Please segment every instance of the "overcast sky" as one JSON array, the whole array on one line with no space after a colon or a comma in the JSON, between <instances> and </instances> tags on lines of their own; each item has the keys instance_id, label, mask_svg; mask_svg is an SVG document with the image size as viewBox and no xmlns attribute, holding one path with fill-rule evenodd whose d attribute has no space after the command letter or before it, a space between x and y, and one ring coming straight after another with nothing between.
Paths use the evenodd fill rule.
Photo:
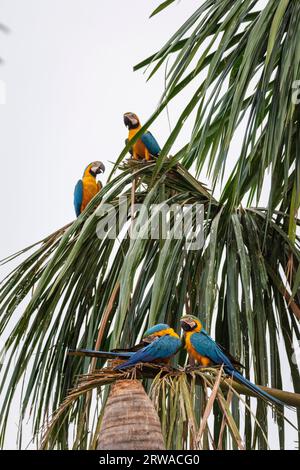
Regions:
<instances>
[{"instance_id":1,"label":"overcast sky","mask_svg":"<svg viewBox=\"0 0 300 470\"><path fill-rule=\"evenodd\" d=\"M0 190L3 209L2 219L9 223L2 225L0 252L0 258L62 226L74 218L73 201L73 188L88 163L94 160L114 161L122 149L127 133L122 116L125 111L135 111L143 122L155 109L163 89L163 73L146 84L146 77L142 72L134 73L132 67L160 47L198 4L197 0L185 0L149 21L149 15L160 2L156 0L132 0L128 2L117 0L106 2L95 0L0 0L0 22L6 24L11 30L10 34L0 36L0 56L6 61L0 69L0 79L6 83L7 103L0 107L1 157L1 174L5 175ZM152 129L162 146L170 130L165 113Z\"/></svg>"},{"instance_id":2,"label":"overcast sky","mask_svg":"<svg viewBox=\"0 0 300 470\"><path fill-rule=\"evenodd\" d=\"M10 34L0 34L0 56L5 60L0 69L0 80L6 84L6 104L0 106L1 166L2 183L0 189L2 212L0 259L15 251L36 241L74 219L73 198L74 185L81 176L85 165L94 160L102 160L109 170L121 151L127 134L122 117L124 112L133 111L139 115L142 122L146 120L154 110L163 91L164 79L163 71L146 84L146 77L142 72L134 73L132 69L134 65L161 47L170 36L199 4L199 0L183 0L149 21L149 15L161 0L110 0L106 2L98 0L0 0L0 21L9 27ZM169 125L166 113L150 128L162 146L169 134ZM178 111L185 104L185 94L170 108L171 124L174 124ZM7 442L8 447L14 447L18 413L10 424L11 434ZM173 149L178 149L188 138L190 130L187 126ZM30 435L30 429L26 428L25 437ZM239 135L235 145L239 145ZM108 176L108 170L102 181Z\"/></svg>"}]
</instances>

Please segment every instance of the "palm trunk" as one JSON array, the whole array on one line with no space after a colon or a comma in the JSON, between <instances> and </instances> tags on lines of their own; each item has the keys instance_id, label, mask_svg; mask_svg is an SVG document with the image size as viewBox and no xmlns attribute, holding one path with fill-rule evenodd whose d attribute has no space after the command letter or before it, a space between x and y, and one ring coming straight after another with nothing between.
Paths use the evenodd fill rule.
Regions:
<instances>
[{"instance_id":1,"label":"palm trunk","mask_svg":"<svg viewBox=\"0 0 300 470\"><path fill-rule=\"evenodd\" d=\"M159 418L151 400L147 395L141 383L137 380L118 380L112 386L105 410L99 436L98 450L164 450L165 448Z\"/></svg>"}]
</instances>

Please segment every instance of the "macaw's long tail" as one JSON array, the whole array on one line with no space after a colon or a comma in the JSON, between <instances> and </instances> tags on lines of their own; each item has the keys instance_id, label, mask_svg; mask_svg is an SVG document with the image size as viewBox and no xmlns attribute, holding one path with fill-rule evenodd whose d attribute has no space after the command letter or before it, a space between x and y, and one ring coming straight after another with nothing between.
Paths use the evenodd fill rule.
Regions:
<instances>
[{"instance_id":1,"label":"macaw's long tail","mask_svg":"<svg viewBox=\"0 0 300 470\"><path fill-rule=\"evenodd\" d=\"M81 349L77 350L70 350L68 351L68 355L77 356L82 356L100 358L108 359L121 358L127 359L131 357L134 353L134 352L127 351L129 352L114 352L100 351L85 349Z\"/></svg>"},{"instance_id":2,"label":"macaw's long tail","mask_svg":"<svg viewBox=\"0 0 300 470\"><path fill-rule=\"evenodd\" d=\"M257 386L242 375L242 374L235 370L231 369L231 370L225 367L224 369L227 374L231 376L236 380L247 387L252 391L262 398L266 399L267 401L272 403L275 405L283 406L287 406L285 403L278 399L272 396L268 393Z\"/></svg>"}]
</instances>

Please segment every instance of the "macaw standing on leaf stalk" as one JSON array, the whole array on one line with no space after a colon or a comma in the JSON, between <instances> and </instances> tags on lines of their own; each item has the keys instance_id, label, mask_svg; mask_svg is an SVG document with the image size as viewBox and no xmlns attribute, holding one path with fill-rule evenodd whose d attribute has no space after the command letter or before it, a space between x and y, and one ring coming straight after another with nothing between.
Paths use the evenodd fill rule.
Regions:
<instances>
[{"instance_id":1,"label":"macaw standing on leaf stalk","mask_svg":"<svg viewBox=\"0 0 300 470\"><path fill-rule=\"evenodd\" d=\"M235 367L231 356L225 352L223 348L214 341L203 328L199 319L191 315L183 317L180 321L184 334L186 348L190 357L197 361L201 366L208 367L211 365L223 365L225 373L244 385L259 396L276 405L285 406L285 403L275 398L254 384L243 376Z\"/></svg>"},{"instance_id":2,"label":"macaw standing on leaf stalk","mask_svg":"<svg viewBox=\"0 0 300 470\"><path fill-rule=\"evenodd\" d=\"M83 178L77 182L74 192L74 205L77 218L88 204L91 200L102 188L102 183L96 180L96 176L101 173L104 173L105 167L103 163L99 161L95 161L88 165L84 172Z\"/></svg>"},{"instance_id":3,"label":"macaw standing on leaf stalk","mask_svg":"<svg viewBox=\"0 0 300 470\"><path fill-rule=\"evenodd\" d=\"M147 130L133 145L132 154L134 160L144 159L147 161L151 160L153 157L157 157L161 150L159 145L153 135ZM142 126L141 125L139 119L136 114L129 112L124 114L124 122L125 126L129 129L128 137L128 141L126 143L129 141L138 133Z\"/></svg>"},{"instance_id":4,"label":"macaw standing on leaf stalk","mask_svg":"<svg viewBox=\"0 0 300 470\"><path fill-rule=\"evenodd\" d=\"M116 366L116 369L121 370L135 365L139 363L168 363L171 357L173 357L183 345L178 334L166 324L157 324L146 331L143 339L143 343L140 349L136 351L126 350L128 351L109 352L89 350L82 350L70 351L69 354L74 355L86 356L102 358L120 358L129 359L121 364Z\"/></svg>"}]
</instances>

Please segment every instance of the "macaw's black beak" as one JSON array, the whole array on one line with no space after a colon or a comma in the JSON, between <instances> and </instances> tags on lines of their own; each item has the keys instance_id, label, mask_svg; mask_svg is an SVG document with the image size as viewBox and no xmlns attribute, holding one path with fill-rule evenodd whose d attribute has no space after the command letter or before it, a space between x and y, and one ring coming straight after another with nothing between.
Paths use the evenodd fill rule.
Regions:
<instances>
[{"instance_id":1,"label":"macaw's black beak","mask_svg":"<svg viewBox=\"0 0 300 470\"><path fill-rule=\"evenodd\" d=\"M128 116L128 115L125 114L124 117L123 116L125 126L129 128L131 125L131 121Z\"/></svg>"},{"instance_id":2,"label":"macaw's black beak","mask_svg":"<svg viewBox=\"0 0 300 470\"><path fill-rule=\"evenodd\" d=\"M190 325L188 321L184 320L180 320L181 328L185 331L192 331L193 329L192 325Z\"/></svg>"},{"instance_id":3,"label":"macaw's black beak","mask_svg":"<svg viewBox=\"0 0 300 470\"><path fill-rule=\"evenodd\" d=\"M94 162L92 166L91 167L90 172L92 176L96 177L98 174L106 172L105 171L105 167L103 163L101 162Z\"/></svg>"},{"instance_id":4,"label":"macaw's black beak","mask_svg":"<svg viewBox=\"0 0 300 470\"><path fill-rule=\"evenodd\" d=\"M103 163L101 162L99 166L97 174L104 173L105 171L105 167Z\"/></svg>"}]
</instances>

